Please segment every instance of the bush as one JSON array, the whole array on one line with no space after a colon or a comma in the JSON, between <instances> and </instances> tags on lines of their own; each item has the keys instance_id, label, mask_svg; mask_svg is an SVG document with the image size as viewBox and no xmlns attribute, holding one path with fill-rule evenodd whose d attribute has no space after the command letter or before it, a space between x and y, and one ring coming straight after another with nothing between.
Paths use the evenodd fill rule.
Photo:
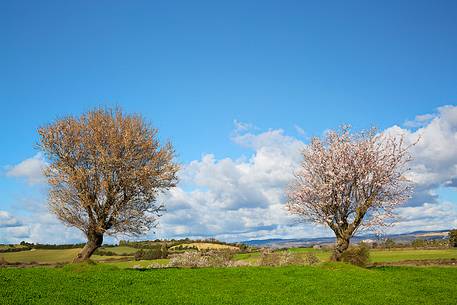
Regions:
<instances>
[{"instance_id":1,"label":"bush","mask_svg":"<svg viewBox=\"0 0 457 305\"><path fill-rule=\"evenodd\" d=\"M262 251L259 262L259 266L277 266L300 265L305 265L305 260L298 254L287 251L276 252L272 252L272 251L268 249Z\"/></svg>"},{"instance_id":2,"label":"bush","mask_svg":"<svg viewBox=\"0 0 457 305\"><path fill-rule=\"evenodd\" d=\"M150 269L155 269L166 268L167 266L166 264L162 264L155 262L154 262L150 264L145 268Z\"/></svg>"},{"instance_id":3,"label":"bush","mask_svg":"<svg viewBox=\"0 0 457 305\"><path fill-rule=\"evenodd\" d=\"M136 252L134 256L135 260L152 260L166 258L168 257L168 252L166 247L160 247L162 248L149 249L145 250L141 249L140 250Z\"/></svg>"},{"instance_id":4,"label":"bush","mask_svg":"<svg viewBox=\"0 0 457 305\"><path fill-rule=\"evenodd\" d=\"M181 254L177 254L172 257L167 267L182 267L186 268L209 267L229 267L233 266L235 262L232 261L233 256L233 252L229 251L213 251L201 252L193 251L189 251Z\"/></svg>"},{"instance_id":5,"label":"bush","mask_svg":"<svg viewBox=\"0 0 457 305\"><path fill-rule=\"evenodd\" d=\"M453 229L455 230L450 230L449 233L449 243L450 247L457 247L457 229Z\"/></svg>"},{"instance_id":6,"label":"bush","mask_svg":"<svg viewBox=\"0 0 457 305\"><path fill-rule=\"evenodd\" d=\"M384 243L384 247L389 249L395 247L396 245L395 241L393 239L387 238L389 239L386 239Z\"/></svg>"},{"instance_id":7,"label":"bush","mask_svg":"<svg viewBox=\"0 0 457 305\"><path fill-rule=\"evenodd\" d=\"M342 254L342 261L352 264L357 266L364 267L368 264L369 260L369 249L366 245L362 244L358 245L360 246L353 246L351 247Z\"/></svg>"},{"instance_id":8,"label":"bush","mask_svg":"<svg viewBox=\"0 0 457 305\"><path fill-rule=\"evenodd\" d=\"M314 265L319 263L320 261L318 257L317 257L315 253L311 252L307 253L306 254L304 260L307 265Z\"/></svg>"},{"instance_id":9,"label":"bush","mask_svg":"<svg viewBox=\"0 0 457 305\"><path fill-rule=\"evenodd\" d=\"M118 256L116 255L123 256L127 256L127 254L119 254L112 251L109 251L98 249L94 252L94 255L107 256Z\"/></svg>"},{"instance_id":10,"label":"bush","mask_svg":"<svg viewBox=\"0 0 457 305\"><path fill-rule=\"evenodd\" d=\"M0 249L0 253L16 252L27 251L31 250L31 248L27 247L15 247L10 245L10 247L8 248Z\"/></svg>"},{"instance_id":11,"label":"bush","mask_svg":"<svg viewBox=\"0 0 457 305\"><path fill-rule=\"evenodd\" d=\"M207 263L203 258L199 252L192 251L190 252L185 252L181 254L174 255L170 260L168 266L171 267L187 267L189 268L204 267L208 264Z\"/></svg>"}]
</instances>

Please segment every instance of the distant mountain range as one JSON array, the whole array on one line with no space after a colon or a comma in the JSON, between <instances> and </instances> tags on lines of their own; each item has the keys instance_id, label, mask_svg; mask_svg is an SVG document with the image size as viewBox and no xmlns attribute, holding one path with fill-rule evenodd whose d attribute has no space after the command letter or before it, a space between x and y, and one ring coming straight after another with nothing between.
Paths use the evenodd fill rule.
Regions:
<instances>
[{"instance_id":1,"label":"distant mountain range","mask_svg":"<svg viewBox=\"0 0 457 305\"><path fill-rule=\"evenodd\" d=\"M447 238L449 230L440 230L438 231L416 231L408 233L394 234L380 236L373 234L368 234L354 237L350 240L354 243L358 243L362 241L371 242L375 242L387 238L393 239L395 242L400 243L410 242L416 239L434 240ZM334 237L321 237L319 238L311 238L289 239L275 239L253 240L243 241L242 243L252 246L261 247L282 248L303 247L307 247L315 245L321 245L332 244L336 241Z\"/></svg>"}]
</instances>

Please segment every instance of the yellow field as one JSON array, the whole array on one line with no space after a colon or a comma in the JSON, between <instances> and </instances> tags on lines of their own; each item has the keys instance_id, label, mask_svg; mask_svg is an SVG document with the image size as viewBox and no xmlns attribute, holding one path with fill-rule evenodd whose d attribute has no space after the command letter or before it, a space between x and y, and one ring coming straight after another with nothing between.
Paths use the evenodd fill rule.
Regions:
<instances>
[{"instance_id":1,"label":"yellow field","mask_svg":"<svg viewBox=\"0 0 457 305\"><path fill-rule=\"evenodd\" d=\"M199 251L204 250L237 250L240 248L233 246L220 244L208 243L190 243L186 244L182 244L175 246L171 247L170 250L174 250L179 247L190 248L197 248Z\"/></svg>"}]
</instances>

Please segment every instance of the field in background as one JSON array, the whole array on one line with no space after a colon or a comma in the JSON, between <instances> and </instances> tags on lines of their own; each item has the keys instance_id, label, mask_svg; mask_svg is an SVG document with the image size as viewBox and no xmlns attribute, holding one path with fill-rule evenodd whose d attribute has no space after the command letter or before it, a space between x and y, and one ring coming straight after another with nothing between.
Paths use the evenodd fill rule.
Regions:
<instances>
[{"instance_id":1,"label":"field in background","mask_svg":"<svg viewBox=\"0 0 457 305\"><path fill-rule=\"evenodd\" d=\"M73 249L54 249L50 250L38 249L33 249L31 250L18 252L0 253L0 259L2 258L8 262L13 263L37 263L46 264L67 263L72 261L81 250L82 249L77 248ZM116 259L123 258L120 256L105 256L93 255L92 259L96 261L110 259Z\"/></svg>"},{"instance_id":2,"label":"field in background","mask_svg":"<svg viewBox=\"0 0 457 305\"><path fill-rule=\"evenodd\" d=\"M370 262L398 262L408 260L420 260L443 259L457 259L457 249L409 249L398 248L394 249L374 249L370 250ZM288 250L297 253L305 253L314 252L320 260L324 261L329 259L331 255L330 251L317 250L309 248L293 248Z\"/></svg>"},{"instance_id":3,"label":"field in background","mask_svg":"<svg viewBox=\"0 0 457 305\"><path fill-rule=\"evenodd\" d=\"M429 249L425 250L419 249L393 249L389 250L370 250L370 261L374 263L391 262L398 262L408 260L427 260L450 259L457 259L457 249ZM75 248L76 249L52 250L44 250L40 249L17 252L4 253L0 253L0 259L3 259L10 263L38 263L45 264L66 263L71 262L81 249ZM91 258L96 261L107 260L123 260L121 261L105 262L110 264L125 268L129 267L138 266L145 267L155 262L161 264L166 264L168 259L151 260L143 261L135 261L133 257L134 253L139 250L133 247L121 246L116 247L102 247L101 250L108 251L118 254L113 256L107 256L95 255ZM331 255L330 251L308 248L293 248L288 251L305 255L311 252L315 254L321 261L328 261ZM239 253L234 256L234 260L242 260L254 263L260 258L260 252L254 252L250 253ZM226 245L213 244L215 249L226 249ZM210 249L211 247L201 248L204 249Z\"/></svg>"},{"instance_id":4,"label":"field in background","mask_svg":"<svg viewBox=\"0 0 457 305\"><path fill-rule=\"evenodd\" d=\"M83 265L69 265L62 268L0 268L0 304L26 304L32 300L34 304L124 304L130 303L143 304L387 304L391 305L424 304L436 305L447 304L455 304L456 296L457 268L423 267L382 267L365 269L343 264L326 263L315 267L259 267L237 268L165 269L141 271L137 270L124 270L100 264L95 266Z\"/></svg>"},{"instance_id":5,"label":"field in background","mask_svg":"<svg viewBox=\"0 0 457 305\"><path fill-rule=\"evenodd\" d=\"M130 255L134 255L139 249L131 247L125 246L118 246L114 247L103 247L99 248L99 250L104 251L108 251L113 252L119 255L127 254Z\"/></svg>"},{"instance_id":6,"label":"field in background","mask_svg":"<svg viewBox=\"0 0 457 305\"><path fill-rule=\"evenodd\" d=\"M441 259L457 259L457 249L428 249L424 250L420 249L392 249L390 250L374 250L370 252L372 262L395 262L407 260L418 260Z\"/></svg>"},{"instance_id":7,"label":"field in background","mask_svg":"<svg viewBox=\"0 0 457 305\"><path fill-rule=\"evenodd\" d=\"M198 251L205 250L238 250L239 248L234 246L222 244L208 243L183 243L185 244L180 244L176 246L171 247L170 250L185 249L197 249Z\"/></svg>"}]
</instances>

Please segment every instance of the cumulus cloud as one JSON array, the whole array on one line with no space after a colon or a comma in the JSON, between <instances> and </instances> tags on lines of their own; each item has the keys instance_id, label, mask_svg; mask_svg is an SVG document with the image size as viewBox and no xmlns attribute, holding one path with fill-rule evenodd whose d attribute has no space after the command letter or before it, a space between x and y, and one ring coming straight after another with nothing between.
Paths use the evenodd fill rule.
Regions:
<instances>
[{"instance_id":1,"label":"cumulus cloud","mask_svg":"<svg viewBox=\"0 0 457 305\"><path fill-rule=\"evenodd\" d=\"M43 200L42 202L36 202L32 210L23 209L21 215L14 216L10 213L5 211L0 211L0 243L17 243L24 241L39 243L58 244L84 242L84 236L81 232L74 228L64 226L57 218L46 209L46 204Z\"/></svg>"},{"instance_id":2,"label":"cumulus cloud","mask_svg":"<svg viewBox=\"0 0 457 305\"><path fill-rule=\"evenodd\" d=\"M18 226L16 227L10 227L5 230L6 236L9 241L14 241L12 242L16 243L20 240L27 239L30 237L30 227L28 226Z\"/></svg>"},{"instance_id":3,"label":"cumulus cloud","mask_svg":"<svg viewBox=\"0 0 457 305\"><path fill-rule=\"evenodd\" d=\"M283 130L272 130L253 134L251 125L238 122L232 140L239 145L252 149L253 153L250 157L236 159L218 159L212 155L204 155L201 160L195 160L183 168L181 176L191 190L186 192L179 188L166 199L173 209L162 218L162 233L166 236L214 236L227 239L236 239L315 236L330 235L329 231L323 228L310 225L297 225L284 209L284 189L292 177L293 172L299 164L304 143L292 137L285 135ZM413 162L409 177L416 185L414 196L404 207L398 210L399 222L391 231L402 232L423 229L444 229L457 225L457 215L454 204L440 202L438 188L444 186L457 186L457 107L451 106L439 107L437 114L416 116L413 130L394 126L384 131L389 134L403 135L409 144L419 141L412 149Z\"/></svg>"},{"instance_id":4,"label":"cumulus cloud","mask_svg":"<svg viewBox=\"0 0 457 305\"><path fill-rule=\"evenodd\" d=\"M42 154L38 152L36 155L19 163L19 164L12 166L8 166L6 174L7 176L12 177L25 178L27 182L31 185L39 184L45 182L45 178L43 175L43 171L46 166L46 163Z\"/></svg>"},{"instance_id":5,"label":"cumulus cloud","mask_svg":"<svg viewBox=\"0 0 457 305\"><path fill-rule=\"evenodd\" d=\"M18 218L13 216L9 212L0 210L0 243L5 243L16 242L20 238L28 236L28 227L21 222Z\"/></svg>"},{"instance_id":6,"label":"cumulus cloud","mask_svg":"<svg viewBox=\"0 0 457 305\"><path fill-rule=\"evenodd\" d=\"M0 210L0 228L15 227L16 227L21 225L19 221L19 220L14 217L9 213L6 211L4 211Z\"/></svg>"},{"instance_id":7,"label":"cumulus cloud","mask_svg":"<svg viewBox=\"0 0 457 305\"><path fill-rule=\"evenodd\" d=\"M426 114L422 115L418 115L412 120L405 121L404 126L410 128L416 128L424 126L428 124L435 116L436 115L430 114Z\"/></svg>"},{"instance_id":8,"label":"cumulus cloud","mask_svg":"<svg viewBox=\"0 0 457 305\"><path fill-rule=\"evenodd\" d=\"M457 180L457 107L453 106L445 106L438 108L438 113L432 117L428 117L429 123L415 130L404 129L398 126L394 126L385 130L385 133L395 135L403 135L407 143L412 144L418 140L417 144L413 146L411 151L414 159L411 165L411 170L408 177L416 184L416 192L414 197L410 204L415 205L420 205L426 202L435 202L438 198L434 190L441 186L453 186Z\"/></svg>"},{"instance_id":9,"label":"cumulus cloud","mask_svg":"<svg viewBox=\"0 0 457 305\"><path fill-rule=\"evenodd\" d=\"M178 187L161 196L160 201L164 203L167 211L160 220L159 227L147 238L214 237L231 241L270 238L289 238L331 236L331 232L326 228L309 224L297 223L297 219L289 215L284 208L285 199L284 190L301 160L301 152L306 144L296 138L289 136L280 128L261 132L253 125L235 121L235 126L231 138L233 142L250 150L250 154L236 158L220 158L211 154L204 155L199 159L184 165L179 173L180 181ZM444 229L457 226L456 203L445 201L439 197L439 187L457 187L457 107L445 106L438 109L435 114L419 116L414 119L415 125L408 128L396 126L389 127L383 132L396 135L402 134L409 144L420 138L419 142L412 148L413 161L410 179L416 183L414 198L406 205L398 209L399 223L388 232L407 232L405 231ZM28 223L28 239L37 242L64 242L84 240L82 234L77 230L65 227L46 211L33 210L31 218L21 218L20 223ZM45 166L42 157L38 155L15 166L19 168L10 175L26 177L28 181L40 181L37 172L29 169ZM26 229L16 229L15 234L20 235L21 231L26 235ZM31 160L40 166L26 166ZM0 222L7 218L0 213Z\"/></svg>"},{"instance_id":10,"label":"cumulus cloud","mask_svg":"<svg viewBox=\"0 0 457 305\"><path fill-rule=\"evenodd\" d=\"M398 220L397 224L389 231L392 232L398 233L409 232L419 230L443 230L455 227L457 227L457 209L455 203L448 202L444 201L445 202L433 203L424 203L423 205L410 207L409 206L397 208Z\"/></svg>"},{"instance_id":11,"label":"cumulus cloud","mask_svg":"<svg viewBox=\"0 0 457 305\"><path fill-rule=\"evenodd\" d=\"M272 237L274 232L283 232L284 228L293 223L294 219L288 215L284 209L284 190L301 158L300 153L304 146L302 142L292 137L285 135L283 130L271 130L254 135L248 124L237 123L244 128L237 127L232 137L233 142L253 150L253 154L248 157L218 159L213 155L209 154L205 155L199 160L192 161L183 168L179 174L182 182L191 191L185 191L180 187L176 188L163 198L168 211L161 220L159 231L163 236L216 236L226 239L257 238L269 232Z\"/></svg>"}]
</instances>

